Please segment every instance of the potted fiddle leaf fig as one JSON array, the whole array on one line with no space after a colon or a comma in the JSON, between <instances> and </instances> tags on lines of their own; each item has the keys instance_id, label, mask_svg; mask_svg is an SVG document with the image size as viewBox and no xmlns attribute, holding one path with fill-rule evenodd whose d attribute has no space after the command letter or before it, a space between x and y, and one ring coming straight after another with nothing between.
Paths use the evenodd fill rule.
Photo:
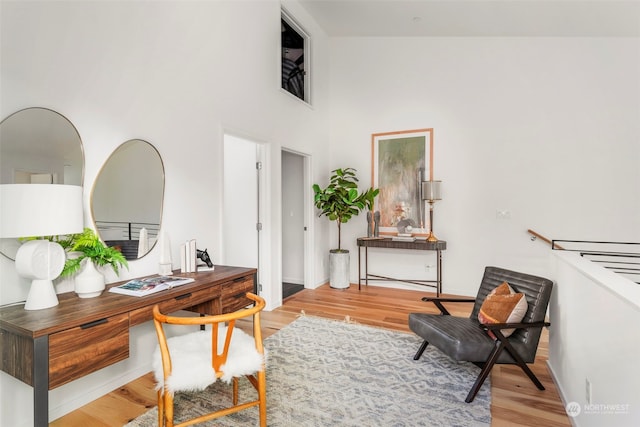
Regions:
<instances>
[{"instance_id":1,"label":"potted fiddle leaf fig","mask_svg":"<svg viewBox=\"0 0 640 427\"><path fill-rule=\"evenodd\" d=\"M349 288L349 251L341 248L341 225L345 223L365 209L372 210L374 199L379 194L379 189L370 188L363 192L358 191L356 170L352 168L333 169L329 184L325 189L316 184L313 185L315 206L320 210L319 216L326 216L332 221L336 221L338 229L338 248L330 250L330 287L335 288Z\"/></svg>"},{"instance_id":2,"label":"potted fiddle leaf fig","mask_svg":"<svg viewBox=\"0 0 640 427\"><path fill-rule=\"evenodd\" d=\"M79 273L74 277L75 283L75 292L82 298L98 297L105 288L105 280L104 275L97 270L96 267L111 266L116 274L119 274L119 270L122 266L128 268L128 263L122 252L114 247L106 246L95 233L91 228L85 228L82 233L70 236L70 240L65 247L70 253L77 254L77 257L67 257L61 276L64 277L73 275Z\"/></svg>"}]
</instances>

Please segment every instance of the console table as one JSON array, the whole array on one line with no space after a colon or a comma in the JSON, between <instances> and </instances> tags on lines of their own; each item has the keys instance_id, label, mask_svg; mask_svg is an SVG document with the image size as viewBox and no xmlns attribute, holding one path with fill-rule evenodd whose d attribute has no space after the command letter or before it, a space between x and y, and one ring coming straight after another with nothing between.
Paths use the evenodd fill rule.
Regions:
<instances>
[{"instance_id":1,"label":"console table","mask_svg":"<svg viewBox=\"0 0 640 427\"><path fill-rule=\"evenodd\" d=\"M360 291L362 279L366 280L364 285L368 285L368 280L393 281L428 286L436 288L436 295L439 297L442 290L442 275L441 271L442 263L442 256L441 252L446 249L446 241L429 242L425 240L415 240L414 242L394 241L391 237L385 238L384 237L376 238L361 237L357 239L358 251L358 288ZM413 250L436 251L436 280L400 279L377 275L369 273L368 262L368 248L408 249ZM365 257L365 261L364 265L365 273L363 278L361 271L361 251L364 247Z\"/></svg>"},{"instance_id":2,"label":"console table","mask_svg":"<svg viewBox=\"0 0 640 427\"><path fill-rule=\"evenodd\" d=\"M48 391L129 357L129 328L152 319L152 309L155 304L159 305L161 311L167 313L184 310L211 315L232 312L253 303L245 297L246 292L255 292L257 270L252 268L216 266L215 270L197 273L175 274L181 276L195 278L194 282L143 297L128 296L105 291L100 297L82 299L72 292L58 295L59 305L46 309L34 311L26 311L23 304L0 308L0 369L32 387L34 391L34 426L48 426ZM107 285L116 286L127 281Z\"/></svg>"}]
</instances>

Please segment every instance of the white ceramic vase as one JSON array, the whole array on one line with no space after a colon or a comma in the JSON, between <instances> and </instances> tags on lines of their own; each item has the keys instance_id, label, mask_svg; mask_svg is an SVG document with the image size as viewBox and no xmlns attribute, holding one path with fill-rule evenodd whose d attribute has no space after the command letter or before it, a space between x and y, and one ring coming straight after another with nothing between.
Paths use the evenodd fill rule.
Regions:
<instances>
[{"instance_id":1,"label":"white ceramic vase","mask_svg":"<svg viewBox=\"0 0 640 427\"><path fill-rule=\"evenodd\" d=\"M330 266L330 288L345 289L349 288L350 284L349 277L350 279L350 256L349 251L345 250L340 251L331 249L329 258Z\"/></svg>"},{"instance_id":2,"label":"white ceramic vase","mask_svg":"<svg viewBox=\"0 0 640 427\"><path fill-rule=\"evenodd\" d=\"M82 270L75 278L75 291L80 298L91 298L99 296L105 288L105 278L103 274L97 270L96 266L90 259L86 259Z\"/></svg>"}]
</instances>

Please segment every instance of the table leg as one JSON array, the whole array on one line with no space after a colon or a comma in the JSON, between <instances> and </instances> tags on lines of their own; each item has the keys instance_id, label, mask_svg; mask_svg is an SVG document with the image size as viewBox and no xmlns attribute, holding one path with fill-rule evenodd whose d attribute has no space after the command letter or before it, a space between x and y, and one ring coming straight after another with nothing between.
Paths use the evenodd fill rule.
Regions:
<instances>
[{"instance_id":1,"label":"table leg","mask_svg":"<svg viewBox=\"0 0 640 427\"><path fill-rule=\"evenodd\" d=\"M361 246L359 246L358 249L358 289L360 292L361 288Z\"/></svg>"},{"instance_id":2,"label":"table leg","mask_svg":"<svg viewBox=\"0 0 640 427\"><path fill-rule=\"evenodd\" d=\"M437 293L437 297L441 297L440 296L442 289L442 283L441 262L442 262L441 255L441 250L436 250L437 254L437 287L436 289Z\"/></svg>"},{"instance_id":3,"label":"table leg","mask_svg":"<svg viewBox=\"0 0 640 427\"><path fill-rule=\"evenodd\" d=\"M368 247L365 246L365 286L369 287L368 286Z\"/></svg>"},{"instance_id":4,"label":"table leg","mask_svg":"<svg viewBox=\"0 0 640 427\"><path fill-rule=\"evenodd\" d=\"M48 370L49 366L48 348L49 344L48 339L48 334L34 339L34 356L32 376L34 393L34 427L48 426L48 404L49 374Z\"/></svg>"}]
</instances>

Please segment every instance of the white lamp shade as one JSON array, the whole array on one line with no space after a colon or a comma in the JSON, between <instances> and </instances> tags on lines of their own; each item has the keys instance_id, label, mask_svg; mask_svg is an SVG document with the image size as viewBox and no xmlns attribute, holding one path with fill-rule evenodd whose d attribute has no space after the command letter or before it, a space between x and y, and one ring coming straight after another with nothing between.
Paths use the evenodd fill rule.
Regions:
<instances>
[{"instance_id":1,"label":"white lamp shade","mask_svg":"<svg viewBox=\"0 0 640 427\"><path fill-rule=\"evenodd\" d=\"M82 187L70 185L46 184L5 184L0 186L0 238L13 238L42 236L65 235L82 232L83 224Z\"/></svg>"},{"instance_id":2,"label":"white lamp shade","mask_svg":"<svg viewBox=\"0 0 640 427\"><path fill-rule=\"evenodd\" d=\"M441 191L441 185L442 181L422 181L422 200L442 200Z\"/></svg>"}]
</instances>

